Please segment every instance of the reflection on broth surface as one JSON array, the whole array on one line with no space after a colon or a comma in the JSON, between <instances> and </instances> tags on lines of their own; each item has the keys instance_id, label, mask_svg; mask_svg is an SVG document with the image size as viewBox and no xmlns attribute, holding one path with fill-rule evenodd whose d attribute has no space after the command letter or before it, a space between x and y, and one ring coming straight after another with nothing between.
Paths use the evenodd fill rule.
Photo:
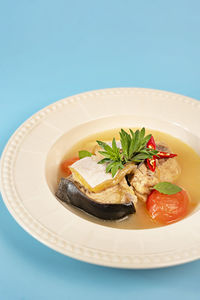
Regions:
<instances>
[{"instance_id":1,"label":"reflection on broth surface","mask_svg":"<svg viewBox=\"0 0 200 300\"><path fill-rule=\"evenodd\" d=\"M190 147L178 139L173 137L172 136L158 131L150 130L146 130L146 134L151 133L154 137L157 142L163 142L168 145L172 152L178 154L177 158L176 158L181 168L181 172L179 178L174 182L188 192L190 198L190 202L189 213L196 207L200 198L200 191L199 187L200 177L200 156ZM76 208L72 207L71 208L76 214L85 219L102 225L116 228L125 229L145 229L149 228L160 227L161 225L153 221L148 214L145 203L139 200L136 205L136 213L132 214L125 218L121 220L113 221L107 221L96 218ZM83 149L88 151L93 152L96 144L96 140L107 141L111 141L114 136L118 141L119 137L119 133L120 129L115 129L103 132L97 133L79 141L72 148L67 151L65 156L63 157L63 161L67 159L77 157L78 155L78 151L83 150ZM58 181L59 183L60 178L66 176L63 172L59 170ZM137 129L133 129L134 132Z\"/></svg>"}]
</instances>

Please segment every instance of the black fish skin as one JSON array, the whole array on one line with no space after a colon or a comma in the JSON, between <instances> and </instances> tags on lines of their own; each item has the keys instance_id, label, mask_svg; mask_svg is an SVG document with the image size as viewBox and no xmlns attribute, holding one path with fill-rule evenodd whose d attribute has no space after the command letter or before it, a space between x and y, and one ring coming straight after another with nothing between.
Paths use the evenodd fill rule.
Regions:
<instances>
[{"instance_id":1,"label":"black fish skin","mask_svg":"<svg viewBox=\"0 0 200 300\"><path fill-rule=\"evenodd\" d=\"M58 189L55 195L62 201L77 207L92 215L101 219L108 220L115 220L120 219L128 215L136 212L133 202L122 204L111 204L99 203L88 197L76 186L74 182L65 178L61 178Z\"/></svg>"}]
</instances>

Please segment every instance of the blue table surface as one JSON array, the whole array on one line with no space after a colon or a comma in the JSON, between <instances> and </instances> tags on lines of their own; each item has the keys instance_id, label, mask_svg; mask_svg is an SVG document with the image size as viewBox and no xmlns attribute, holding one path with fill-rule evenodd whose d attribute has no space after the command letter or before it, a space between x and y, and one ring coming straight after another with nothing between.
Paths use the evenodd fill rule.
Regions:
<instances>
[{"instance_id":1,"label":"blue table surface","mask_svg":"<svg viewBox=\"0 0 200 300\"><path fill-rule=\"evenodd\" d=\"M139 0L83 0L64 1L36 0L0 1L0 138L1 153L7 141L16 128L31 115L52 102L71 95L90 90L112 87L143 87L167 90L200 99L200 58L200 2L196 0ZM92 265L69 258L46 247L25 232L10 215L1 198L0 205L0 300L13 299L96 299L145 299L200 299L200 260L175 267L151 270L124 270L108 268Z\"/></svg>"}]
</instances>

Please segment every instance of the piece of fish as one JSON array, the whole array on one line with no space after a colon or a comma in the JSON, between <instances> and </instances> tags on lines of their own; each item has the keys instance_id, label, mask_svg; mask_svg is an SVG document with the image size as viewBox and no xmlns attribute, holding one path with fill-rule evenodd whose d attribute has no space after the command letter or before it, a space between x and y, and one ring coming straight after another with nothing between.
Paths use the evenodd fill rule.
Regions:
<instances>
[{"instance_id":1,"label":"piece of fish","mask_svg":"<svg viewBox=\"0 0 200 300\"><path fill-rule=\"evenodd\" d=\"M56 195L62 201L77 207L92 215L105 220L114 220L123 218L127 216L136 212L135 207L133 201L130 201L124 193L118 204L114 198L115 201L108 202L106 191L104 195L103 192L99 193L99 197L103 197L101 198L95 199L91 198L91 193L88 195L79 188L78 184L67 178L61 178ZM110 194L117 192L108 189ZM122 197L125 196L125 199ZM104 199L102 198L107 197Z\"/></svg>"}]
</instances>

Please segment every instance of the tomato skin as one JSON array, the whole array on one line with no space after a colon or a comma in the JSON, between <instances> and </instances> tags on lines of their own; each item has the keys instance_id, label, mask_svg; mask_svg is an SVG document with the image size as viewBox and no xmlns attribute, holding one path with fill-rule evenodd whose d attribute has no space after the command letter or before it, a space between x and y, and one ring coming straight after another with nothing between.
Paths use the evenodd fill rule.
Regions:
<instances>
[{"instance_id":1,"label":"tomato skin","mask_svg":"<svg viewBox=\"0 0 200 300\"><path fill-rule=\"evenodd\" d=\"M65 160L60 164L60 168L61 172L63 172L64 173L66 177L70 175L71 173L71 171L69 167L70 166L74 163L80 159L77 157L72 157L74 158L70 158L66 160Z\"/></svg>"},{"instance_id":2,"label":"tomato skin","mask_svg":"<svg viewBox=\"0 0 200 300\"><path fill-rule=\"evenodd\" d=\"M155 189L149 196L146 203L146 207L152 219L164 225L175 222L183 218L187 215L189 206L189 199L187 194L186 191L182 190L176 194L170 195L163 194L159 192Z\"/></svg>"}]
</instances>

